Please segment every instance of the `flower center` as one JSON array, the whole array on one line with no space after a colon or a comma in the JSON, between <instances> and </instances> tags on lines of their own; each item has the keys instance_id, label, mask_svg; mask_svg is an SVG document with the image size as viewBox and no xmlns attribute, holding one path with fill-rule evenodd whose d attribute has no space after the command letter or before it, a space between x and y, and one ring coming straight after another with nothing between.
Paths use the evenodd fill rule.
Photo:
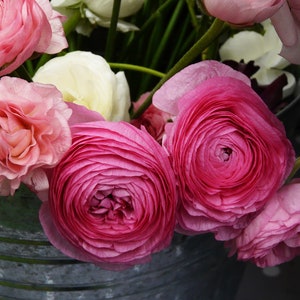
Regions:
<instances>
[{"instance_id":1,"label":"flower center","mask_svg":"<svg viewBox=\"0 0 300 300\"><path fill-rule=\"evenodd\" d=\"M218 155L221 161L225 162L229 161L230 157L232 153L232 149L228 147L224 147L220 149L219 155Z\"/></svg>"},{"instance_id":2,"label":"flower center","mask_svg":"<svg viewBox=\"0 0 300 300\"><path fill-rule=\"evenodd\" d=\"M98 191L93 197L90 202L89 209L89 213L102 219L106 221L113 221L117 219L118 222L124 219L128 219L131 217L133 210L131 198L126 191L122 190L108 190L104 191Z\"/></svg>"}]
</instances>

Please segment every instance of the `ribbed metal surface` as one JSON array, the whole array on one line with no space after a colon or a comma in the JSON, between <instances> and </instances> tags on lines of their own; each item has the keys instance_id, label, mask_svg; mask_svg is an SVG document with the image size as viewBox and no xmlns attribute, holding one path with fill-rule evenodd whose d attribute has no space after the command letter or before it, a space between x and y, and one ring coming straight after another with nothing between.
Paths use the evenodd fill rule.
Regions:
<instances>
[{"instance_id":1,"label":"ribbed metal surface","mask_svg":"<svg viewBox=\"0 0 300 300\"><path fill-rule=\"evenodd\" d=\"M104 270L91 264L83 263L67 258L54 248L45 239L37 238L32 240L21 238L17 242L15 237L11 240L6 236L4 228L0 228L0 297L18 299L90 299L171 299L221 299L231 299L237 287L242 270L242 266L233 260L228 260L221 244L216 243L211 236L188 237L177 235L171 247L160 253L154 255L152 262L144 265L137 266L129 270L117 272ZM217 289L222 290L222 296L219 298Z\"/></svg>"},{"instance_id":2,"label":"ribbed metal surface","mask_svg":"<svg viewBox=\"0 0 300 300\"><path fill-rule=\"evenodd\" d=\"M50 244L42 231L38 218L38 212L40 205L40 200L35 198L28 190L22 188L11 198L0 197L0 299L52 300L105 299L140 300L144 299L183 300L233 300L244 266L233 259L228 259L222 243L217 243L211 235L203 235L195 237L187 237L180 235L175 235L172 245L167 249L154 255L150 263L137 266L129 270L116 272L104 270L92 264L79 262L65 256Z\"/></svg>"}]
</instances>

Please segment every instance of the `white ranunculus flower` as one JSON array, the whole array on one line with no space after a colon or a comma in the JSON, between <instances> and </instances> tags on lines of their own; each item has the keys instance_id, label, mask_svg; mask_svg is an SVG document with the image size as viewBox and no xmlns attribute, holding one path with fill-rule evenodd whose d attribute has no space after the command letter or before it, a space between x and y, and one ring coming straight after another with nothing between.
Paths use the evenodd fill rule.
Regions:
<instances>
[{"instance_id":1,"label":"white ranunculus flower","mask_svg":"<svg viewBox=\"0 0 300 300\"><path fill-rule=\"evenodd\" d=\"M220 57L222 61L229 60L233 60L238 62L242 60L246 63L253 60L255 64L261 68L252 77L256 78L259 84L266 85L271 83L275 79L284 73L287 75L288 83L283 89L283 96L286 97L292 94L295 88L296 84L295 78L292 74L282 70L290 64L287 60L279 55L282 47L282 43L269 19L262 23L266 34L262 35L253 31L243 31L239 32L232 37L225 41L225 43L220 47L219 51Z\"/></svg>"},{"instance_id":2,"label":"white ranunculus flower","mask_svg":"<svg viewBox=\"0 0 300 300\"><path fill-rule=\"evenodd\" d=\"M129 121L129 116L130 98L129 87L124 72L114 73L104 58L91 52L79 51L74 51L62 56L53 58L40 68L33 77L33 81L43 83L55 85L62 93L65 101L73 102L80 105L83 105L89 109L99 112L106 120L115 121Z\"/></svg>"},{"instance_id":3,"label":"white ranunculus flower","mask_svg":"<svg viewBox=\"0 0 300 300\"><path fill-rule=\"evenodd\" d=\"M104 27L109 27L112 14L113 4L114 0L51 0L52 7L56 10L65 15L69 17L77 10L79 9L81 13L83 20L81 20L76 28L77 32L85 35L89 36L93 28L92 26L96 25ZM122 18L132 15L138 11L144 4L144 0L122 0L119 13L119 21L118 19L117 29L123 32L138 30L138 27L121 19ZM89 22L84 22L87 20Z\"/></svg>"},{"instance_id":4,"label":"white ranunculus flower","mask_svg":"<svg viewBox=\"0 0 300 300\"><path fill-rule=\"evenodd\" d=\"M95 13L97 15L106 18L111 18L114 0L83 0L83 1L91 11ZM135 14L143 5L144 4L144 0L122 0L121 2L119 16L121 18L129 16Z\"/></svg>"},{"instance_id":5,"label":"white ranunculus flower","mask_svg":"<svg viewBox=\"0 0 300 300\"><path fill-rule=\"evenodd\" d=\"M106 18L100 17L88 9L83 9L83 12L85 16L88 20L90 24L95 25L96 25L108 28L110 25L110 18ZM118 21L117 28L118 30L123 32L134 31L139 30L139 28L133 24L127 22L120 19ZM83 32L84 35L89 35L87 34L86 34ZM81 33L80 31L77 32Z\"/></svg>"}]
</instances>

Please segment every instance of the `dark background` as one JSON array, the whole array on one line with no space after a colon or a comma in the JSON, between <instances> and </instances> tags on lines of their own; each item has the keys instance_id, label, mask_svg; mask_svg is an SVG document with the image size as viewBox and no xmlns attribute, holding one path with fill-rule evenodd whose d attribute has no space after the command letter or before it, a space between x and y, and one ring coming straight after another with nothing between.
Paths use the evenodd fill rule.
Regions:
<instances>
[{"instance_id":1,"label":"dark background","mask_svg":"<svg viewBox=\"0 0 300 300\"><path fill-rule=\"evenodd\" d=\"M246 270L243 277L238 291L235 300L300 300L300 256L290 262L271 268L261 269L252 264L247 264Z\"/></svg>"}]
</instances>

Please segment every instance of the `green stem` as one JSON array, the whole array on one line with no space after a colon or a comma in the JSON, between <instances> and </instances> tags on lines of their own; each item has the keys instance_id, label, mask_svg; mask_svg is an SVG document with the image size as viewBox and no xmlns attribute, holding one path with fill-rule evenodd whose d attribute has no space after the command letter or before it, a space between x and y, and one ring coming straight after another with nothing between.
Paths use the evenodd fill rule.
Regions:
<instances>
[{"instance_id":1,"label":"green stem","mask_svg":"<svg viewBox=\"0 0 300 300\"><path fill-rule=\"evenodd\" d=\"M168 65L166 69L169 70L176 62L187 50L193 43L193 42L197 40L197 36L198 36L194 30L191 30L190 23L190 19L188 18L184 18L184 20L181 26L182 29L181 29L179 34L178 35L177 41L175 46L172 50L170 54L170 56L168 60Z\"/></svg>"},{"instance_id":2,"label":"green stem","mask_svg":"<svg viewBox=\"0 0 300 300\"><path fill-rule=\"evenodd\" d=\"M215 19L211 26L207 31L181 58L167 73L158 83L151 92L144 102L139 108L132 116L132 118L137 118L151 105L152 97L157 90L169 79L178 72L184 68L190 63L210 45L223 31L225 27L226 23L218 19Z\"/></svg>"},{"instance_id":3,"label":"green stem","mask_svg":"<svg viewBox=\"0 0 300 300\"><path fill-rule=\"evenodd\" d=\"M147 61L143 64L148 66L152 69L156 69L159 61L162 56L162 54L166 51L166 47L170 41L170 36L173 31L174 33L174 28L179 19L180 14L182 10L183 5L185 4L184 0L179 0L174 10L165 30L163 35L161 34L162 28L163 23L158 26L156 32L155 38L150 44L154 46L154 49L148 46L148 50ZM143 92L149 84L151 77L145 77L140 88Z\"/></svg>"},{"instance_id":4,"label":"green stem","mask_svg":"<svg viewBox=\"0 0 300 300\"><path fill-rule=\"evenodd\" d=\"M196 31L197 33L199 30L199 23L196 16L194 7L195 5L195 1L193 0L186 0L186 1L188 8L192 24Z\"/></svg>"},{"instance_id":5,"label":"green stem","mask_svg":"<svg viewBox=\"0 0 300 300\"><path fill-rule=\"evenodd\" d=\"M41 55L37 63L35 70L37 70L52 58L52 55L45 53Z\"/></svg>"},{"instance_id":6,"label":"green stem","mask_svg":"<svg viewBox=\"0 0 300 300\"><path fill-rule=\"evenodd\" d=\"M164 2L146 21L141 28L141 31L144 31L149 27L153 25L153 21L154 23L157 19L157 18L161 16L165 10L169 9L169 5L173 3L171 2L174 2L174 0L168 0Z\"/></svg>"},{"instance_id":7,"label":"green stem","mask_svg":"<svg viewBox=\"0 0 300 300\"><path fill-rule=\"evenodd\" d=\"M64 22L63 26L66 37L67 36L75 29L78 23L81 18L81 13L79 9L74 9L74 13Z\"/></svg>"},{"instance_id":8,"label":"green stem","mask_svg":"<svg viewBox=\"0 0 300 300\"><path fill-rule=\"evenodd\" d=\"M162 52L164 51L165 47L169 40L169 37L174 30L175 25L184 3L184 2L179 0L175 9L168 23L168 25L161 39L161 37L160 36L160 41L157 46L156 51L153 53L150 68L155 68L156 67Z\"/></svg>"},{"instance_id":9,"label":"green stem","mask_svg":"<svg viewBox=\"0 0 300 300\"><path fill-rule=\"evenodd\" d=\"M155 25L153 28L152 32L147 35L146 37L147 43L148 45L144 51L143 58L144 56L143 61L139 62L143 65L149 66L153 58L153 53L157 51L158 44L159 46L160 44L162 31L164 27L164 19L162 15L160 17L156 19ZM138 40L141 41L141 35ZM143 46L143 42L139 44Z\"/></svg>"},{"instance_id":10,"label":"green stem","mask_svg":"<svg viewBox=\"0 0 300 300\"><path fill-rule=\"evenodd\" d=\"M119 13L121 4L121 0L114 0L113 7L112 16L108 33L107 41L105 51L105 58L107 61L111 60L112 55L114 48L116 33L117 29L117 25L119 17Z\"/></svg>"},{"instance_id":11,"label":"green stem","mask_svg":"<svg viewBox=\"0 0 300 300\"><path fill-rule=\"evenodd\" d=\"M34 69L33 64L31 60L26 60L25 63L25 67L27 71L31 78L34 74Z\"/></svg>"},{"instance_id":12,"label":"green stem","mask_svg":"<svg viewBox=\"0 0 300 300\"><path fill-rule=\"evenodd\" d=\"M150 17L144 22L139 31L133 32L131 37L128 41L126 48L126 51L123 56L122 59L123 60L127 57L128 53L133 52L132 48L135 46L134 41L137 39L141 41L142 41L142 36L148 33L148 29L155 26L155 30L157 28L157 24L158 20L162 17L163 13L168 10L173 3L174 1L174 4L176 0L166 0L163 4L156 9L154 13L152 13ZM145 3L144 8L146 11L147 9L147 3ZM146 36L147 41L149 41L149 36ZM150 0L148 3L149 3L154 0ZM144 45L143 41L141 44L143 44Z\"/></svg>"},{"instance_id":13,"label":"green stem","mask_svg":"<svg viewBox=\"0 0 300 300\"><path fill-rule=\"evenodd\" d=\"M125 69L137 71L145 73L158 77L162 78L166 75L163 73L158 71L145 67L137 65L121 63L109 63L110 67L113 68Z\"/></svg>"}]
</instances>

